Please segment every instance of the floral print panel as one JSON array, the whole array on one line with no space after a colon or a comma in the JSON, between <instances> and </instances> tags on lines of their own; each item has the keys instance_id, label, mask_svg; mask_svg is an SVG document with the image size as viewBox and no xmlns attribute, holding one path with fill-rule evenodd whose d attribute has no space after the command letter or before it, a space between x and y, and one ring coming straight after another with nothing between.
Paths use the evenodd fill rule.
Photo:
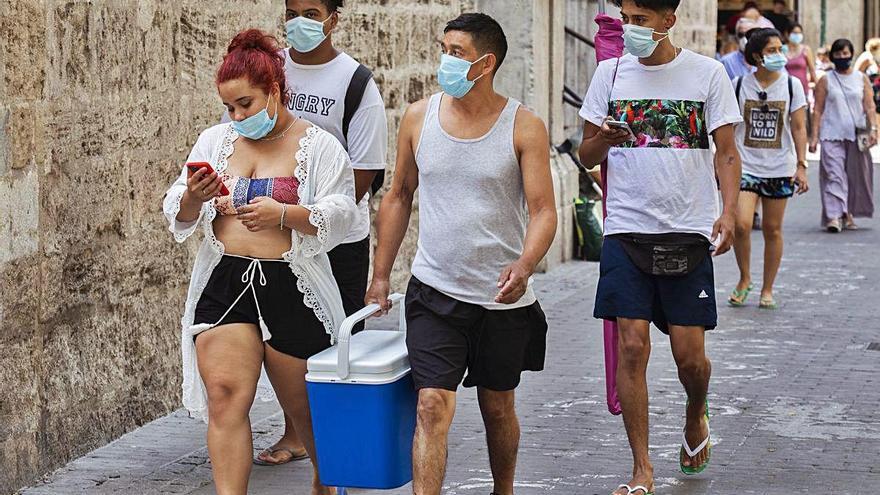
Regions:
<instances>
[{"instance_id":1,"label":"floral print panel","mask_svg":"<svg viewBox=\"0 0 880 495\"><path fill-rule=\"evenodd\" d=\"M678 100L617 100L609 102L609 116L616 120L628 122L637 140L618 145L623 148L661 148L709 150L709 140L705 122L704 109L705 103L700 101Z\"/></svg>"}]
</instances>

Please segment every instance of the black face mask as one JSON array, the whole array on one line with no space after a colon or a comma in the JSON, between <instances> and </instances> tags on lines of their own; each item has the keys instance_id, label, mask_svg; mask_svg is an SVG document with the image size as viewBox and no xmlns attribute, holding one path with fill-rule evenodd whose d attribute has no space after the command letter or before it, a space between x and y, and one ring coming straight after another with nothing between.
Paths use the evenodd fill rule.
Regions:
<instances>
[{"instance_id":1,"label":"black face mask","mask_svg":"<svg viewBox=\"0 0 880 495\"><path fill-rule=\"evenodd\" d=\"M834 65L836 70L843 71L847 70L851 67L852 63L852 56L847 58L833 58L832 61Z\"/></svg>"}]
</instances>

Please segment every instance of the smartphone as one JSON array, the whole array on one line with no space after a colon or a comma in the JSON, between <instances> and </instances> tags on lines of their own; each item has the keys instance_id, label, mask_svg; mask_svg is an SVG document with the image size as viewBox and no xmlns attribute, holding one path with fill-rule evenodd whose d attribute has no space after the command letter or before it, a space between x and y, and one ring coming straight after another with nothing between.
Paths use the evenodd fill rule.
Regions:
<instances>
[{"instance_id":1,"label":"smartphone","mask_svg":"<svg viewBox=\"0 0 880 495\"><path fill-rule=\"evenodd\" d=\"M207 169L207 174L215 173L209 162L188 162L186 165L191 175L201 169ZM221 183L220 196L226 196L230 194L229 190L225 185Z\"/></svg>"},{"instance_id":2,"label":"smartphone","mask_svg":"<svg viewBox=\"0 0 880 495\"><path fill-rule=\"evenodd\" d=\"M610 128L619 130L623 130L627 132L629 141L635 141L636 138L631 128L627 122L613 120L609 120L605 122Z\"/></svg>"}]
</instances>

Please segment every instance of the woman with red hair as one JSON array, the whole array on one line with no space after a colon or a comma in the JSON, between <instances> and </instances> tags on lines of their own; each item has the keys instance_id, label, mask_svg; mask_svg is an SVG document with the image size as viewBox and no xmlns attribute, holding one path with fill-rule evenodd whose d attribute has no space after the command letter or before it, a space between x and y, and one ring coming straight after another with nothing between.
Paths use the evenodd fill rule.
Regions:
<instances>
[{"instance_id":1,"label":"woman with red hair","mask_svg":"<svg viewBox=\"0 0 880 495\"><path fill-rule=\"evenodd\" d=\"M311 421L304 379L308 357L329 347L345 315L339 293L326 253L344 240L355 215L353 171L347 154L335 137L287 111L288 95L279 45L270 35L251 29L235 36L217 73L216 88L233 121L208 128L200 135L181 174L165 195L164 212L176 241L183 242L200 226L205 233L192 273L183 319L183 401L190 413L208 420L208 446L217 493L245 495L252 462L252 439L248 415L264 364L285 413L292 418L309 454L315 460ZM331 489L320 485L315 467L312 495L332 494ZM212 168L193 166L198 162L207 162Z\"/></svg>"}]
</instances>

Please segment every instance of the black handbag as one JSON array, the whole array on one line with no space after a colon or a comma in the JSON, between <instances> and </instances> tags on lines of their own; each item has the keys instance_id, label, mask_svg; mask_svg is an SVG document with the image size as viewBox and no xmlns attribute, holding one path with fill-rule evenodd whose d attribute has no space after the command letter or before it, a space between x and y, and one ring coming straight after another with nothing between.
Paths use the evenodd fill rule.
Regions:
<instances>
[{"instance_id":1,"label":"black handbag","mask_svg":"<svg viewBox=\"0 0 880 495\"><path fill-rule=\"evenodd\" d=\"M694 234L670 233L672 234L617 234L609 236L620 241L624 250L633 263L643 272L650 275L675 277L688 275L698 268L709 254L711 243L702 235Z\"/></svg>"}]
</instances>

